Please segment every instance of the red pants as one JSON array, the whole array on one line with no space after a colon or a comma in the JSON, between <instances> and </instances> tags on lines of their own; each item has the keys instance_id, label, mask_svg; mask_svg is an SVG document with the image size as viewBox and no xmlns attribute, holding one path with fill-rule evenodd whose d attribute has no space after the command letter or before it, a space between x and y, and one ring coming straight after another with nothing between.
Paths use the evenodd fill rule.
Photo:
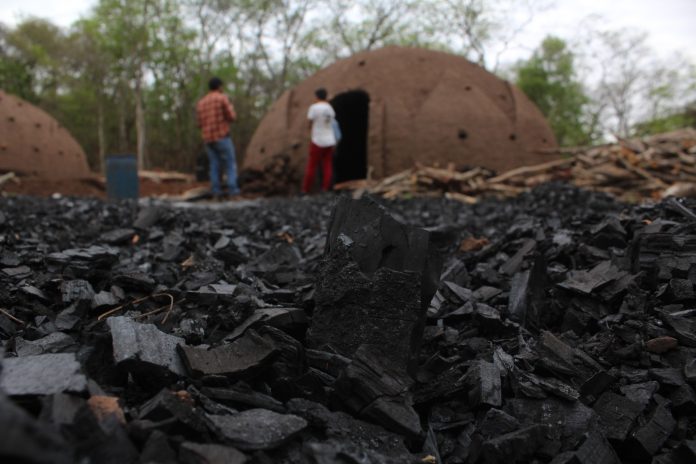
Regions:
<instances>
[{"instance_id":1,"label":"red pants","mask_svg":"<svg viewBox=\"0 0 696 464\"><path fill-rule=\"evenodd\" d=\"M332 157L335 146L324 147L320 147L310 142L309 156L304 177L302 188L302 193L309 193L313 185L316 171L320 163L322 167L322 191L327 191L331 188L332 174Z\"/></svg>"}]
</instances>

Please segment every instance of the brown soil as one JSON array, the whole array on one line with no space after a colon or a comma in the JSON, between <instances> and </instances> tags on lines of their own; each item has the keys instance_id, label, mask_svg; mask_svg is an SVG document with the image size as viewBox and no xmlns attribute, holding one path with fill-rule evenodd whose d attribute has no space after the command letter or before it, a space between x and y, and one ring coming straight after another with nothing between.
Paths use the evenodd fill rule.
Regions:
<instances>
[{"instance_id":1,"label":"brown soil","mask_svg":"<svg viewBox=\"0 0 696 464\"><path fill-rule=\"evenodd\" d=\"M19 194L46 197L58 193L64 196L74 196L106 198L105 186L97 180L89 179L65 179L59 180L32 178L21 178L20 183L8 182L0 189L4 194ZM191 189L209 186L204 182L167 182L157 183L147 179L140 179L140 197L146 197L164 195L177 195Z\"/></svg>"}]
</instances>

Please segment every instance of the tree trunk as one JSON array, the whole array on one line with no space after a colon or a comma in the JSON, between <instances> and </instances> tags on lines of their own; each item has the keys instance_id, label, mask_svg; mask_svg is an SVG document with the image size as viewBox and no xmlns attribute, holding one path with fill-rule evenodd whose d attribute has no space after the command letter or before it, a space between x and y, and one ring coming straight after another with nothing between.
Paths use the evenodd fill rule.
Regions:
<instances>
[{"instance_id":1,"label":"tree trunk","mask_svg":"<svg viewBox=\"0 0 696 464\"><path fill-rule=\"evenodd\" d=\"M100 163L99 168L101 173L105 175L105 168L106 170L105 162L106 146L105 141L104 116L103 97L98 95L97 109L98 113L97 114L98 118L97 123L98 124L97 131L98 140L99 162Z\"/></svg>"},{"instance_id":2,"label":"tree trunk","mask_svg":"<svg viewBox=\"0 0 696 464\"><path fill-rule=\"evenodd\" d=\"M137 78L135 93L136 107L136 127L138 168L143 170L146 166L146 155L145 151L146 143L146 126L142 90L142 78Z\"/></svg>"},{"instance_id":3,"label":"tree trunk","mask_svg":"<svg viewBox=\"0 0 696 464\"><path fill-rule=\"evenodd\" d=\"M118 107L119 113L119 119L118 123L119 135L118 145L120 153L126 153L128 149L128 140L126 115L127 113L126 108L127 100L128 102L125 82L122 81L120 87L120 95Z\"/></svg>"}]
</instances>

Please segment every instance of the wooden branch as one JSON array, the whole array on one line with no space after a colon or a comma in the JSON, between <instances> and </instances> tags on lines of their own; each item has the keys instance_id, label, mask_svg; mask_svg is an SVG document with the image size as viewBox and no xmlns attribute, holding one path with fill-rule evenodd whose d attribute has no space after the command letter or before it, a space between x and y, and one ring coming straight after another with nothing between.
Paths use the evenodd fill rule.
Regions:
<instances>
[{"instance_id":1,"label":"wooden branch","mask_svg":"<svg viewBox=\"0 0 696 464\"><path fill-rule=\"evenodd\" d=\"M576 161L572 158L567 158L569 159L555 160L533 166L525 166L508 171L500 175L487 180L490 183L498 183L508 179L519 175L542 172L551 168L569 165Z\"/></svg>"}]
</instances>

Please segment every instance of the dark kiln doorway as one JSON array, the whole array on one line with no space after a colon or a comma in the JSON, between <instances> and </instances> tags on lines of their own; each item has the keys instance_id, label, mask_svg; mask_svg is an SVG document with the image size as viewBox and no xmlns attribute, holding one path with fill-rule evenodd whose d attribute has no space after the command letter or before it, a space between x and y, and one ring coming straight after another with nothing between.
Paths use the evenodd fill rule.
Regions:
<instances>
[{"instance_id":1,"label":"dark kiln doorway","mask_svg":"<svg viewBox=\"0 0 696 464\"><path fill-rule=\"evenodd\" d=\"M369 94L361 90L353 90L336 95L331 101L342 133L342 138L337 147L334 167L335 171L335 183L356 179L364 179L367 175L367 141L369 110Z\"/></svg>"}]
</instances>

